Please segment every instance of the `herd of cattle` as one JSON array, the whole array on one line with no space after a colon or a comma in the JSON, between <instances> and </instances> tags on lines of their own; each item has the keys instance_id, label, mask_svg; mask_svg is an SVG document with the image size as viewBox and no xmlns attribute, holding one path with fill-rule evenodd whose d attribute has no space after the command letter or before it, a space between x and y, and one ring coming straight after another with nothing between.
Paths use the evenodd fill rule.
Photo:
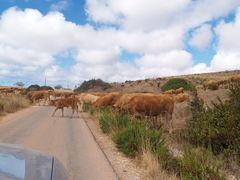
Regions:
<instances>
[{"instance_id":1,"label":"herd of cattle","mask_svg":"<svg viewBox=\"0 0 240 180\"><path fill-rule=\"evenodd\" d=\"M43 91L33 91L27 92L22 89L14 88L3 89L5 88L0 89L1 94L4 93L8 93L25 94L33 104L40 103L45 105L49 105L56 106L52 115L53 117L58 109L62 110L62 116L64 116L64 108L70 107L72 110L72 116L76 111L77 114L82 111L83 105L85 103L91 104L96 107L112 107L115 111L132 114L135 117L140 117L144 119L149 119L149 117L156 120L156 121L165 119L165 121L170 134L173 130L172 121L172 117L175 103L181 103L187 101L191 98L191 93L187 92L186 93L182 87L181 88L168 90L162 93L127 93L115 92L107 93L103 92L85 93L79 93L47 90ZM219 82L210 81L203 83L202 87L206 90L209 86L213 84L222 85L228 82L234 82L240 80L240 76L236 77L233 77L226 81L217 81Z\"/></svg>"}]
</instances>

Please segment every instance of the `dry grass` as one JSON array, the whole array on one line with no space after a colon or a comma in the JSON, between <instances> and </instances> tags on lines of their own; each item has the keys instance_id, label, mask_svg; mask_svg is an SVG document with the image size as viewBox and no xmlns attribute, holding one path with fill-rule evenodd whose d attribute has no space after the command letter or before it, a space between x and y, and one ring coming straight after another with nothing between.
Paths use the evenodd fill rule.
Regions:
<instances>
[{"instance_id":1,"label":"dry grass","mask_svg":"<svg viewBox=\"0 0 240 180\"><path fill-rule=\"evenodd\" d=\"M178 179L176 175L167 173L166 171L162 169L158 161L151 151L147 150L145 150L142 155L142 162L144 167L146 171L146 176L145 178L149 180L176 180Z\"/></svg>"},{"instance_id":2,"label":"dry grass","mask_svg":"<svg viewBox=\"0 0 240 180\"><path fill-rule=\"evenodd\" d=\"M2 115L8 113L13 113L19 110L20 109L28 107L30 104L29 100L24 97L25 96L17 95L13 94L13 95L4 96L0 96L0 114Z\"/></svg>"}]
</instances>

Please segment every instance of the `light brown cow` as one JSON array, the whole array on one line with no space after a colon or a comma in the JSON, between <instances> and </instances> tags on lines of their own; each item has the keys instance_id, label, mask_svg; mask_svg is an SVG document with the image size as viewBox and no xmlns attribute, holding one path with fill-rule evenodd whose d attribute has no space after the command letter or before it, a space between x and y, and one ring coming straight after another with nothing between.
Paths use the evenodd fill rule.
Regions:
<instances>
[{"instance_id":1,"label":"light brown cow","mask_svg":"<svg viewBox=\"0 0 240 180\"><path fill-rule=\"evenodd\" d=\"M94 93L90 93L90 94L100 97L107 95L107 93L103 92L92 92Z\"/></svg>"},{"instance_id":2,"label":"light brown cow","mask_svg":"<svg viewBox=\"0 0 240 180\"><path fill-rule=\"evenodd\" d=\"M237 76L234 76L230 78L229 79L230 82L233 82L240 81L240 75L235 75Z\"/></svg>"},{"instance_id":3,"label":"light brown cow","mask_svg":"<svg viewBox=\"0 0 240 180\"><path fill-rule=\"evenodd\" d=\"M135 96L140 95L153 95L153 93L130 93L128 94L124 94L120 97L117 100L113 106L114 109L118 111L127 112L128 108L128 104L131 99Z\"/></svg>"},{"instance_id":4,"label":"light brown cow","mask_svg":"<svg viewBox=\"0 0 240 180\"><path fill-rule=\"evenodd\" d=\"M208 81L203 83L203 89L205 90L209 88L207 87L214 85L218 85L215 81L211 80Z\"/></svg>"},{"instance_id":5,"label":"light brown cow","mask_svg":"<svg viewBox=\"0 0 240 180\"><path fill-rule=\"evenodd\" d=\"M61 109L62 113L62 118L64 115L64 108L67 107L71 107L72 109L72 118L74 114L74 112L76 112L78 117L79 117L78 110L78 105L81 103L77 98L71 97L68 98L65 98L61 99L51 100L51 105L54 105L56 107L54 111L53 112L52 116L54 116L57 110L60 109Z\"/></svg>"},{"instance_id":6,"label":"light brown cow","mask_svg":"<svg viewBox=\"0 0 240 180\"><path fill-rule=\"evenodd\" d=\"M37 102L41 102L39 101L44 100L44 104L46 104L47 101L50 101L50 94L53 93L49 90L50 91L33 91L28 93L28 96L32 103L35 104Z\"/></svg>"},{"instance_id":7,"label":"light brown cow","mask_svg":"<svg viewBox=\"0 0 240 180\"><path fill-rule=\"evenodd\" d=\"M174 90L174 94L177 94L184 93L184 88L182 87L179 88Z\"/></svg>"},{"instance_id":8,"label":"light brown cow","mask_svg":"<svg viewBox=\"0 0 240 180\"><path fill-rule=\"evenodd\" d=\"M180 94L179 94L175 96L174 97L175 102L182 103L180 102L188 101L190 97L189 96L187 93L182 93Z\"/></svg>"},{"instance_id":9,"label":"light brown cow","mask_svg":"<svg viewBox=\"0 0 240 180\"><path fill-rule=\"evenodd\" d=\"M143 118L146 116L152 116L158 118L162 116L165 116L169 132L170 133L172 133L172 128L173 130L172 123L172 116L174 108L174 102L175 102L173 97L169 95L137 95L132 98L131 99L128 104L128 109L130 113L136 116L139 116Z\"/></svg>"},{"instance_id":10,"label":"light brown cow","mask_svg":"<svg viewBox=\"0 0 240 180\"><path fill-rule=\"evenodd\" d=\"M83 103L88 103L92 104L97 101L98 98L99 100L99 96L94 95L86 93L82 93L75 96Z\"/></svg>"},{"instance_id":11,"label":"light brown cow","mask_svg":"<svg viewBox=\"0 0 240 180\"><path fill-rule=\"evenodd\" d=\"M175 90L173 89L169 89L171 90L164 91L163 94L174 94Z\"/></svg>"},{"instance_id":12,"label":"light brown cow","mask_svg":"<svg viewBox=\"0 0 240 180\"><path fill-rule=\"evenodd\" d=\"M117 99L121 97L122 95L121 93L117 92L113 92L101 97L98 99L97 100L93 105L96 107L101 107L112 106L116 103Z\"/></svg>"},{"instance_id":13,"label":"light brown cow","mask_svg":"<svg viewBox=\"0 0 240 180\"><path fill-rule=\"evenodd\" d=\"M92 104L96 102L96 101L101 97L90 94L86 93L83 93L76 95L76 99L77 97L80 101L81 102L80 111L82 111L82 108L84 107L82 107L84 103L88 103Z\"/></svg>"},{"instance_id":14,"label":"light brown cow","mask_svg":"<svg viewBox=\"0 0 240 180\"><path fill-rule=\"evenodd\" d=\"M163 92L162 94L167 94L171 95L176 94L184 93L184 89L185 88L181 87L176 89L171 89Z\"/></svg>"}]
</instances>

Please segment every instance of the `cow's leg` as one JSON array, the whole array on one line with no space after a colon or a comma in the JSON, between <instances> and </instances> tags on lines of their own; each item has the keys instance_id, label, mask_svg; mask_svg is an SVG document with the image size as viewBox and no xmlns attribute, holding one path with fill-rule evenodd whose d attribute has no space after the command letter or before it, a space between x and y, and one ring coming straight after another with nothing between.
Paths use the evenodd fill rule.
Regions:
<instances>
[{"instance_id":1,"label":"cow's leg","mask_svg":"<svg viewBox=\"0 0 240 180\"><path fill-rule=\"evenodd\" d=\"M55 114L58 109L58 107L56 107L52 115L53 117Z\"/></svg>"},{"instance_id":2,"label":"cow's leg","mask_svg":"<svg viewBox=\"0 0 240 180\"><path fill-rule=\"evenodd\" d=\"M83 102L80 102L80 110L78 111L83 112Z\"/></svg>"},{"instance_id":3,"label":"cow's leg","mask_svg":"<svg viewBox=\"0 0 240 180\"><path fill-rule=\"evenodd\" d=\"M72 106L72 115L71 117L72 119L75 111L75 107L73 106Z\"/></svg>"},{"instance_id":4,"label":"cow's leg","mask_svg":"<svg viewBox=\"0 0 240 180\"><path fill-rule=\"evenodd\" d=\"M76 109L77 117L79 117L78 104L76 104Z\"/></svg>"},{"instance_id":5,"label":"cow's leg","mask_svg":"<svg viewBox=\"0 0 240 180\"><path fill-rule=\"evenodd\" d=\"M62 117L64 117L64 108L61 108L62 112Z\"/></svg>"},{"instance_id":6,"label":"cow's leg","mask_svg":"<svg viewBox=\"0 0 240 180\"><path fill-rule=\"evenodd\" d=\"M173 123L172 114L168 113L167 114L167 118L168 126L169 134L171 134L173 130Z\"/></svg>"}]
</instances>

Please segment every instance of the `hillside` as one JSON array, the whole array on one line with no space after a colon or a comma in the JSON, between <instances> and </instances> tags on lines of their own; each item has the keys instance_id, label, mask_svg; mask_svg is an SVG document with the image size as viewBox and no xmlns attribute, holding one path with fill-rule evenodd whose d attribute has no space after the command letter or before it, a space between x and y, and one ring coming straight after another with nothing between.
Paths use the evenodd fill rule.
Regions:
<instances>
[{"instance_id":1,"label":"hillside","mask_svg":"<svg viewBox=\"0 0 240 180\"><path fill-rule=\"evenodd\" d=\"M123 83L111 83L112 88L107 90L110 91L133 92L153 92L158 93L156 92L161 92L161 88L169 79L176 78L183 78L189 81L198 88L200 88L203 82L210 80L218 81L227 79L238 74L240 74L240 70L237 70L233 71L226 71L210 73L197 74L183 75L178 76L160 77L142 80L130 81L126 81Z\"/></svg>"}]
</instances>

